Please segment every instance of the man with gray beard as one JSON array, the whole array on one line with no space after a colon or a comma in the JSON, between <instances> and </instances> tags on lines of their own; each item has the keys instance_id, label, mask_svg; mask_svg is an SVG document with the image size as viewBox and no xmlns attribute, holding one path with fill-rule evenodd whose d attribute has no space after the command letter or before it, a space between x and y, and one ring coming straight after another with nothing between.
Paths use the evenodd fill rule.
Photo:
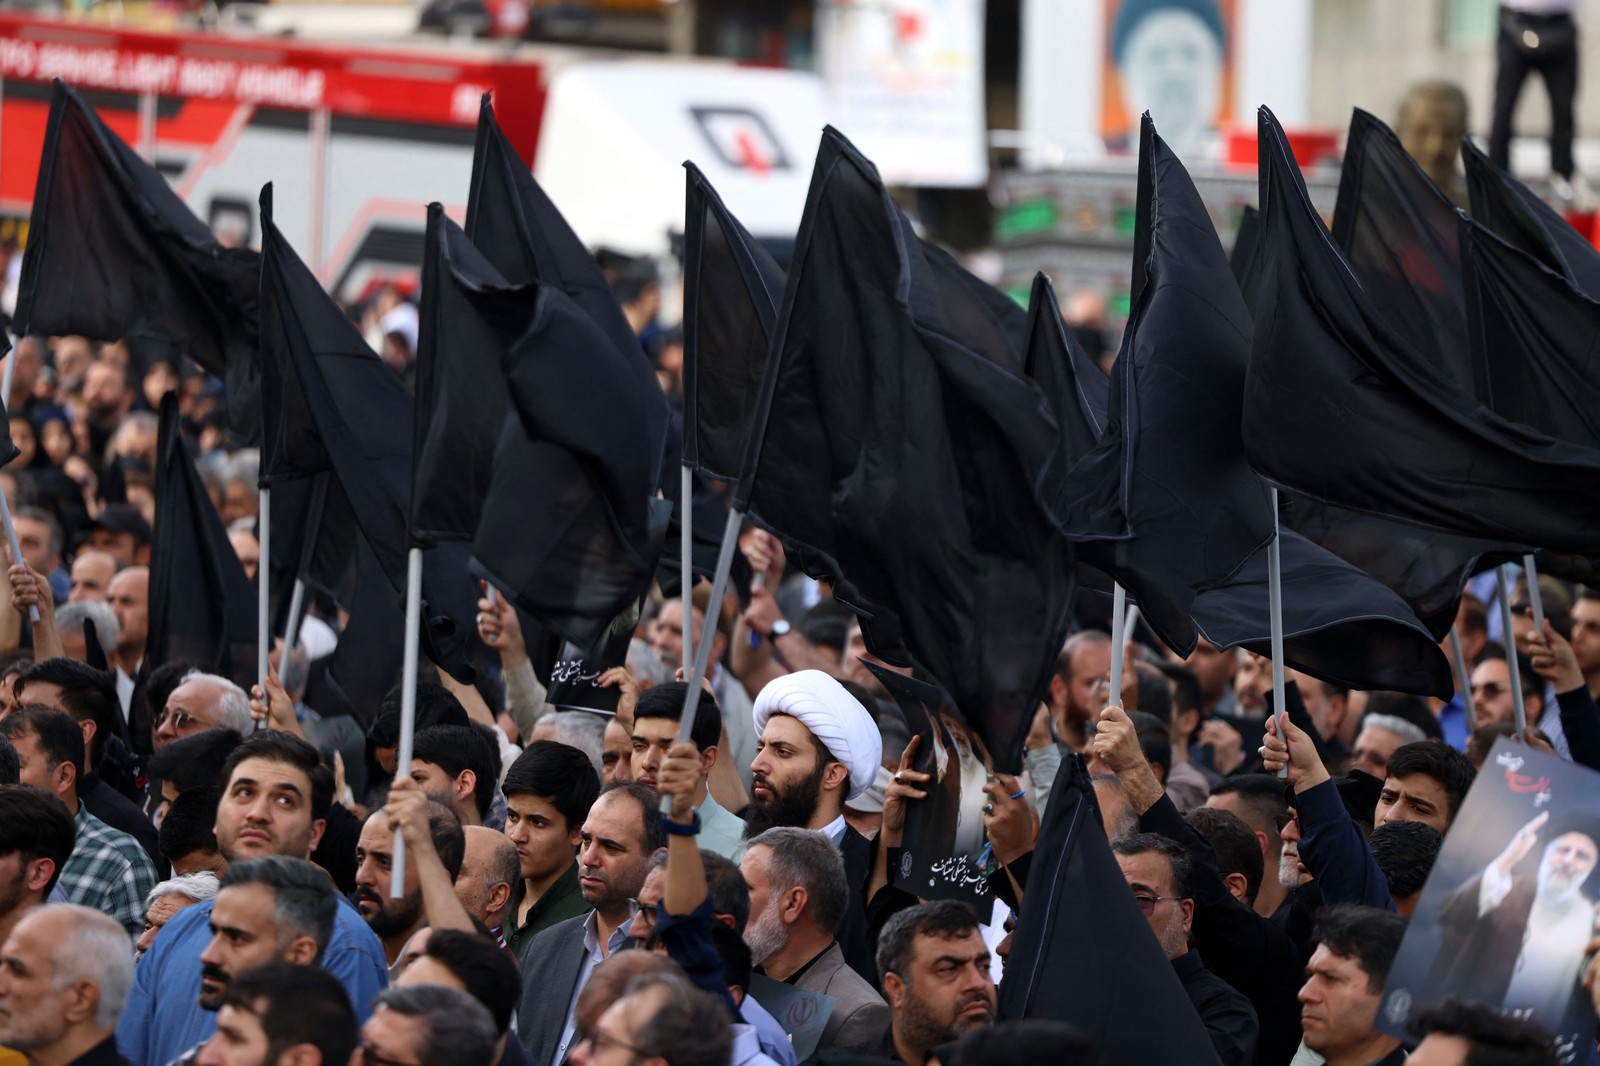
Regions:
<instances>
[{"instance_id":1,"label":"man with gray beard","mask_svg":"<svg viewBox=\"0 0 1600 1066\"><path fill-rule=\"evenodd\" d=\"M836 1002L818 1045L820 1049L876 1044L891 1025L888 1005L873 987L848 966L835 936L847 910L849 894L842 857L827 836L820 832L791 827L768 829L751 840L740 867L750 891L750 916L743 935L758 969L769 977L832 997Z\"/></svg>"},{"instance_id":2,"label":"man with gray beard","mask_svg":"<svg viewBox=\"0 0 1600 1066\"><path fill-rule=\"evenodd\" d=\"M1205 1027L1221 1063L1254 1063L1260 1034L1258 1018L1248 999L1206 968L1198 952L1189 948L1189 931L1194 912L1193 866L1187 852L1172 840L1149 832L1119 837L1110 843L1129 885Z\"/></svg>"}]
</instances>

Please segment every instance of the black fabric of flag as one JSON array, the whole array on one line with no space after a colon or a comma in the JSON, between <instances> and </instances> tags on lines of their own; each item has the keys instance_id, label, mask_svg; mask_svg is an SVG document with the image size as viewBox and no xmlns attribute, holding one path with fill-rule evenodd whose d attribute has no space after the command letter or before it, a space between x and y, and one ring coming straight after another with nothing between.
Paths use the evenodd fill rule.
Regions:
<instances>
[{"instance_id":1,"label":"black fabric of flag","mask_svg":"<svg viewBox=\"0 0 1600 1066\"><path fill-rule=\"evenodd\" d=\"M405 632L404 595L393 587L364 537L356 540L349 593L344 603L349 619L332 654L311 662L304 701L326 719L343 714L352 716L365 727L377 719L386 694L401 681Z\"/></svg>"},{"instance_id":2,"label":"black fabric of flag","mask_svg":"<svg viewBox=\"0 0 1600 1066\"><path fill-rule=\"evenodd\" d=\"M1246 383L1243 427L1247 454L1258 472L1291 491L1359 510L1451 532L1591 556L1600 545L1600 457L1587 447L1564 442L1496 414L1456 386L1450 375L1395 336L1369 300L1313 210L1281 129L1268 111L1262 108L1259 133L1262 225L1254 346Z\"/></svg>"},{"instance_id":3,"label":"black fabric of flag","mask_svg":"<svg viewBox=\"0 0 1600 1066\"><path fill-rule=\"evenodd\" d=\"M176 395L168 392L160 405L156 473L156 508L150 569L147 648L144 659L146 672L171 660L187 661L210 673L227 677L246 689L255 682L257 634L256 596L183 441Z\"/></svg>"},{"instance_id":4,"label":"black fabric of flag","mask_svg":"<svg viewBox=\"0 0 1600 1066\"><path fill-rule=\"evenodd\" d=\"M690 557L692 574L713 581L729 510L722 498L711 486L704 475L696 471L691 480L692 535ZM671 485L668 495L672 508L657 569L656 581L666 597L677 597L681 591L681 485ZM753 576L749 562L742 552L735 551L731 560L727 588L737 596L741 606L749 606Z\"/></svg>"},{"instance_id":5,"label":"black fabric of flag","mask_svg":"<svg viewBox=\"0 0 1600 1066\"><path fill-rule=\"evenodd\" d=\"M365 343L358 330L321 287L278 230L272 217L270 185L260 198L263 239L261 290L263 434L262 480L270 486L285 478L309 478L328 470L336 477L366 540L393 589L403 593L406 586L413 404L400 380ZM432 661L465 683L474 676L466 651L478 591L466 571L467 554L464 545L443 545L424 554L422 647Z\"/></svg>"},{"instance_id":6,"label":"black fabric of flag","mask_svg":"<svg viewBox=\"0 0 1600 1066\"><path fill-rule=\"evenodd\" d=\"M236 433L252 438L259 432L256 352L258 347L256 301L259 255L246 249L225 249L168 185L168 181L101 121L76 93L58 80L54 87L14 314L17 332L47 335L78 334L109 342L126 337L134 357L144 362L167 351L189 356L209 372L226 380L229 420Z\"/></svg>"},{"instance_id":7,"label":"black fabric of flag","mask_svg":"<svg viewBox=\"0 0 1600 1066\"><path fill-rule=\"evenodd\" d=\"M346 605L354 578L355 556L361 533L341 485L331 473L325 472L311 478L278 480L273 486L271 502L272 534L270 538L272 615L274 632L285 633L295 580L305 582L304 605L309 606L316 597Z\"/></svg>"},{"instance_id":8,"label":"black fabric of flag","mask_svg":"<svg viewBox=\"0 0 1600 1066\"><path fill-rule=\"evenodd\" d=\"M1474 382L1465 322L1456 208L1422 171L1391 130L1370 113L1353 110L1332 225L1333 238L1345 254L1372 306L1411 348L1434 357L1461 389L1473 390Z\"/></svg>"},{"instance_id":9,"label":"black fabric of flag","mask_svg":"<svg viewBox=\"0 0 1600 1066\"><path fill-rule=\"evenodd\" d=\"M1242 290L1253 267L1260 226L1260 213L1254 206L1246 205L1243 209L1233 245L1229 257L1230 269Z\"/></svg>"},{"instance_id":10,"label":"black fabric of flag","mask_svg":"<svg viewBox=\"0 0 1600 1066\"><path fill-rule=\"evenodd\" d=\"M510 395L509 416L501 419L472 546L475 569L509 595L515 603L580 648L593 648L620 613L640 600L655 572L670 504L655 499L661 440L654 430L664 406L658 383L643 359L617 350L600 329L556 284L509 284L474 247L463 231L435 208L430 210L431 335L437 345L435 372L468 397L473 389ZM429 436L447 450L455 445L447 427ZM477 452L458 461L440 459L437 469L483 460Z\"/></svg>"},{"instance_id":11,"label":"black fabric of flag","mask_svg":"<svg viewBox=\"0 0 1600 1066\"><path fill-rule=\"evenodd\" d=\"M1579 291L1600 300L1600 251L1534 192L1493 164L1487 156L1469 140L1463 140L1462 149L1472 218L1518 249L1530 255L1571 282Z\"/></svg>"},{"instance_id":12,"label":"black fabric of flag","mask_svg":"<svg viewBox=\"0 0 1600 1066\"><path fill-rule=\"evenodd\" d=\"M786 280L783 271L728 210L699 169L685 163L687 187L684 268L683 462L723 481L738 479L751 411L755 408L769 345Z\"/></svg>"},{"instance_id":13,"label":"black fabric of flag","mask_svg":"<svg viewBox=\"0 0 1600 1066\"><path fill-rule=\"evenodd\" d=\"M1249 357L1251 322L1206 209L1185 169L1157 135L1147 114L1142 122L1131 312L1111 381L1107 425L1098 446L1073 467L1057 506L1065 530L1077 543L1080 558L1118 580L1139 603L1145 619L1168 646L1187 656L1197 636L1191 618L1197 593L1221 584L1271 539L1273 518L1268 490L1245 463L1239 429L1244 378Z\"/></svg>"},{"instance_id":14,"label":"black fabric of flag","mask_svg":"<svg viewBox=\"0 0 1600 1066\"><path fill-rule=\"evenodd\" d=\"M1183 986L1141 910L1105 838L1094 793L1080 755L1065 755L1040 827L1004 980L999 987L999 1019L1050 1019L1071 1023L1096 1040L1120 1063L1218 1065L1216 1052Z\"/></svg>"},{"instance_id":15,"label":"black fabric of flag","mask_svg":"<svg viewBox=\"0 0 1600 1066\"><path fill-rule=\"evenodd\" d=\"M1042 391L1025 377L956 339L948 324L971 310L948 306L952 297L871 165L835 130L823 136L743 473L734 503L780 534L801 570L834 583L835 596L862 616L867 645L882 658L899 662L902 648L950 693L960 713L983 739L1001 770L1017 769L1022 742L1065 635L1072 590L1073 556L1040 503L1056 494L1058 429Z\"/></svg>"}]
</instances>

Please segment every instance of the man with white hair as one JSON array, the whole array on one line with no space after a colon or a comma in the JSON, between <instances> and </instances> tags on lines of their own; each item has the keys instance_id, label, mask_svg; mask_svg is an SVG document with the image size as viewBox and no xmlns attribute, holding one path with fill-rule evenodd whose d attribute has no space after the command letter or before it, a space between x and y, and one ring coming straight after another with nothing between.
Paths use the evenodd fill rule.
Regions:
<instances>
[{"instance_id":1,"label":"man with white hair","mask_svg":"<svg viewBox=\"0 0 1600 1066\"><path fill-rule=\"evenodd\" d=\"M93 909L68 903L38 907L19 922L0 949L0 1044L24 1053L29 1062L66 1066L116 1066L125 1062L116 1049L115 1028L132 983L133 967L124 930L116 920Z\"/></svg>"},{"instance_id":2,"label":"man with white hair","mask_svg":"<svg viewBox=\"0 0 1600 1066\"><path fill-rule=\"evenodd\" d=\"M774 827L787 826L820 831L840 849L849 888L849 907L837 935L849 966L870 982L876 981L875 961L866 931L865 888L871 868L871 843L845 821L844 804L870 789L882 761L882 740L875 718L835 678L821 671L807 670L784 675L767 684L755 698L752 721L758 737L756 758L751 762L752 799L745 813L747 841Z\"/></svg>"},{"instance_id":3,"label":"man with white hair","mask_svg":"<svg viewBox=\"0 0 1600 1066\"><path fill-rule=\"evenodd\" d=\"M144 928L135 945L135 962L148 950L163 926L174 916L185 908L214 898L220 885L215 874L208 870L176 876L156 885L146 897Z\"/></svg>"},{"instance_id":4,"label":"man with white hair","mask_svg":"<svg viewBox=\"0 0 1600 1066\"><path fill-rule=\"evenodd\" d=\"M1377 714L1369 714L1363 718L1353 748L1350 768L1364 772L1382 781L1387 778L1388 759L1398 748L1406 744L1426 740L1426 735L1418 725L1397 716Z\"/></svg>"},{"instance_id":5,"label":"man with white hair","mask_svg":"<svg viewBox=\"0 0 1600 1066\"><path fill-rule=\"evenodd\" d=\"M242 689L227 678L195 671L188 674L168 698L166 705L156 716L153 746L157 752L173 741L212 728L227 728L245 736L255 729L248 698Z\"/></svg>"},{"instance_id":6,"label":"man with white hair","mask_svg":"<svg viewBox=\"0 0 1600 1066\"><path fill-rule=\"evenodd\" d=\"M97 642L103 654L108 656L114 652L120 633L115 613L105 601L81 600L64 605L56 611L57 630L66 657L84 663L88 662L87 640L84 623L92 621Z\"/></svg>"}]
</instances>

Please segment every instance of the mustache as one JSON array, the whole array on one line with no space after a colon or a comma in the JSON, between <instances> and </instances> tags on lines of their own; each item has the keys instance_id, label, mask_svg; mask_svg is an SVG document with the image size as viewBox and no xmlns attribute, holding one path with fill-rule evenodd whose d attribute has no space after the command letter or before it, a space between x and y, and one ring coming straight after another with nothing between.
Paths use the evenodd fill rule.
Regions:
<instances>
[{"instance_id":1,"label":"mustache","mask_svg":"<svg viewBox=\"0 0 1600 1066\"><path fill-rule=\"evenodd\" d=\"M202 963L202 979L210 979L216 982L226 984L231 980L231 975L215 964Z\"/></svg>"},{"instance_id":2,"label":"mustache","mask_svg":"<svg viewBox=\"0 0 1600 1066\"><path fill-rule=\"evenodd\" d=\"M972 1006L978 1004L986 1006L992 1011L996 1009L995 998L985 993L979 993L960 1002L956 1008L956 1013L960 1014Z\"/></svg>"},{"instance_id":3,"label":"mustache","mask_svg":"<svg viewBox=\"0 0 1600 1066\"><path fill-rule=\"evenodd\" d=\"M352 894L352 900L356 902L365 900L369 900L382 906L383 902L383 898L380 894L373 890L365 887L357 887Z\"/></svg>"}]
</instances>

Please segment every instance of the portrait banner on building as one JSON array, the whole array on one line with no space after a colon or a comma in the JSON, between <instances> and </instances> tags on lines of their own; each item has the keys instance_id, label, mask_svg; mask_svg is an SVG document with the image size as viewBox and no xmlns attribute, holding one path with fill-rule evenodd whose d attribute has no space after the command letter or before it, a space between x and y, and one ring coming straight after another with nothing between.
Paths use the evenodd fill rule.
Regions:
<instances>
[{"instance_id":1,"label":"portrait banner on building","mask_svg":"<svg viewBox=\"0 0 1600 1066\"><path fill-rule=\"evenodd\" d=\"M1165 140L1180 158L1195 155L1205 137L1232 121L1237 0L1104 0L1106 34L1101 101L1101 132L1109 149L1137 152L1140 116L1148 110Z\"/></svg>"},{"instance_id":2,"label":"portrait banner on building","mask_svg":"<svg viewBox=\"0 0 1600 1066\"><path fill-rule=\"evenodd\" d=\"M1407 1022L1416 1010L1452 997L1532 1019L1555 1038L1564 1064L1582 1060L1595 1039L1597 1019L1589 994L1580 986L1589 958L1584 951L1595 930L1600 879L1595 876L1600 850L1600 774L1503 738L1490 753L1452 826L1425 887L1388 980L1376 1027L1397 1036L1407 1036Z\"/></svg>"}]
</instances>

